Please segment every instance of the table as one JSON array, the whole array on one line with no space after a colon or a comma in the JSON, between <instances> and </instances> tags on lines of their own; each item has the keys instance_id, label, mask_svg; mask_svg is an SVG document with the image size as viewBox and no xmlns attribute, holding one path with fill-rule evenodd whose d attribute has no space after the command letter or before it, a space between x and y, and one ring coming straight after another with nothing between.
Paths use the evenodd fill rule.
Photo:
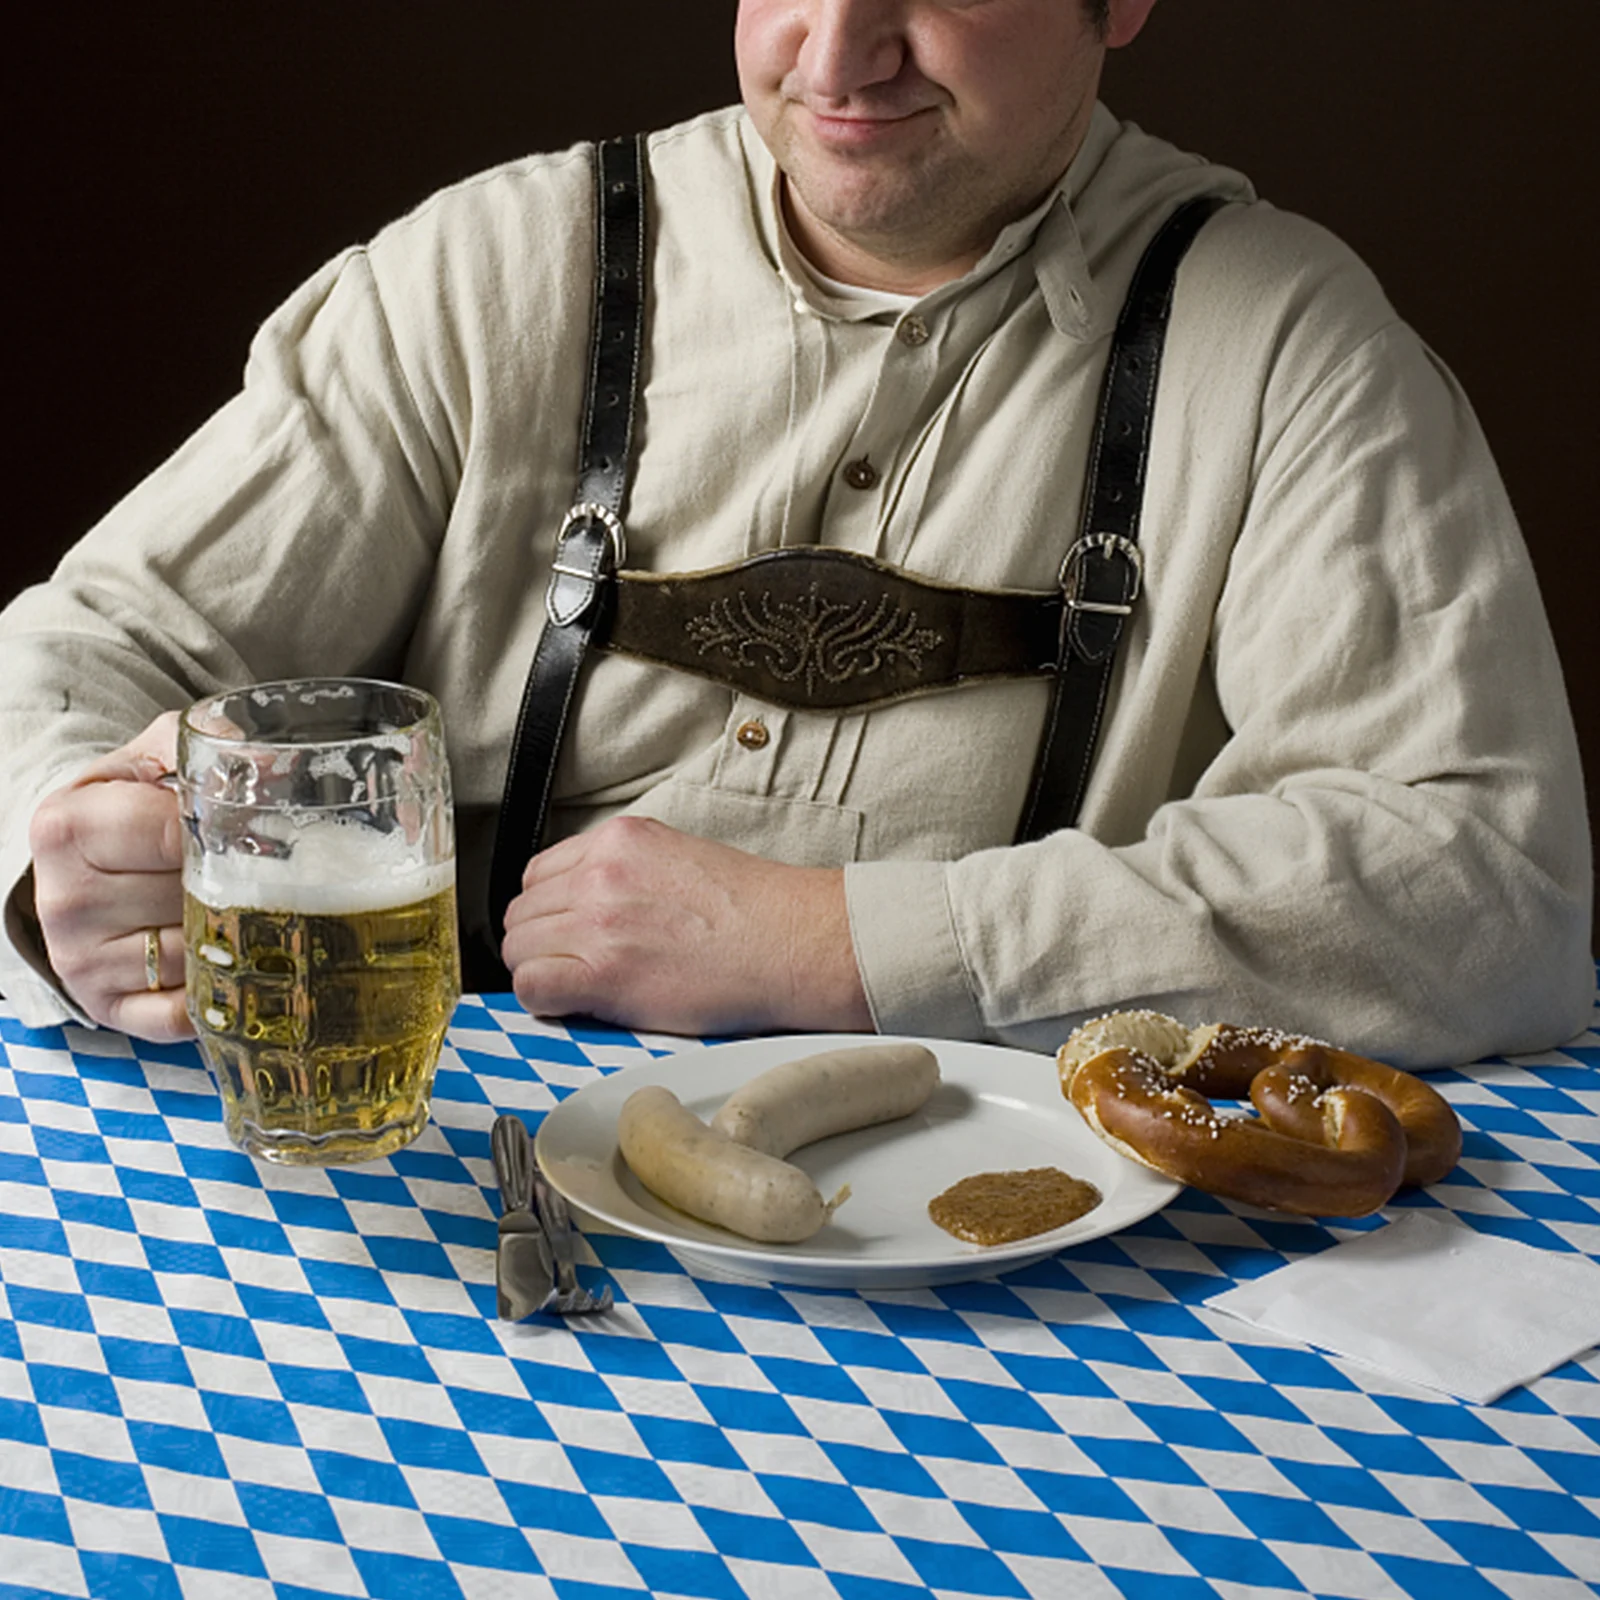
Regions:
<instances>
[{"instance_id":1,"label":"table","mask_svg":"<svg viewBox=\"0 0 1600 1600\"><path fill-rule=\"evenodd\" d=\"M909 1600L916 1596L1419 1597L1573 1600L1600 1585L1600 1358L1592 1353L1488 1407L1471 1407L1267 1336L1201 1306L1207 1297L1353 1231L1237 1208L1189 1191L1135 1228L990 1281L889 1293L767 1287L692 1277L659 1245L594 1233L586 1277L612 1283L619 1306L603 1319L502 1324L493 1315L494 1190L487 1131L497 1111L539 1115L597 1074L698 1043L535 1021L495 996L466 999L453 1021L427 1134L388 1161L338 1171L269 1169L232 1151L195 1052L71 1027L30 1032L0 1011L0 1597L533 1597L537 1600ZM1464 1160L1447 1182L1403 1204L1449 1207L1472 1225L1557 1250L1600 1254L1600 1033L1566 1049L1436 1076L1468 1127Z\"/></svg>"}]
</instances>

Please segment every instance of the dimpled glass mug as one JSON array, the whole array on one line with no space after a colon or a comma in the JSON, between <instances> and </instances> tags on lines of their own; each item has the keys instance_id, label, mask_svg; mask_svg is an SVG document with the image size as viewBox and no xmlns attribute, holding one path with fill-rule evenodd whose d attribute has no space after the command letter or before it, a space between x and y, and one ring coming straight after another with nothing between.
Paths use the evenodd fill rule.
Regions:
<instances>
[{"instance_id":1,"label":"dimpled glass mug","mask_svg":"<svg viewBox=\"0 0 1600 1600\"><path fill-rule=\"evenodd\" d=\"M185 824L183 875L187 1005L204 1058L218 1082L228 1135L246 1153L283 1163L331 1165L385 1156L412 1141L427 1123L433 1076L447 1023L460 994L452 802L439 708L431 696L412 688L373 680L322 678L266 683L224 692L191 705L179 722L177 790Z\"/></svg>"}]
</instances>

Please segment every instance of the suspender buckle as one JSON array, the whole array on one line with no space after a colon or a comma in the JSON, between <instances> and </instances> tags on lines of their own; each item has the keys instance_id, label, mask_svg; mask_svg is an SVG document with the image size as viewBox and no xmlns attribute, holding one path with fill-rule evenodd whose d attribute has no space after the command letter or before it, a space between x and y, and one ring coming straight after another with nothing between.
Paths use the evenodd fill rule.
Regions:
<instances>
[{"instance_id":1,"label":"suspender buckle","mask_svg":"<svg viewBox=\"0 0 1600 1600\"><path fill-rule=\"evenodd\" d=\"M571 506L558 532L546 600L547 617L557 626L564 627L582 618L593 606L601 587L622 564L627 550L623 522L603 503L584 501ZM598 531L606 535L603 544L594 538Z\"/></svg>"},{"instance_id":2,"label":"suspender buckle","mask_svg":"<svg viewBox=\"0 0 1600 1600\"><path fill-rule=\"evenodd\" d=\"M1069 550L1063 561L1058 578L1067 609L1071 612L1125 617L1130 615L1142 589L1143 575L1142 553L1136 543L1120 535L1102 532L1090 534L1078 540ZM1121 602L1081 599L1085 559L1091 556L1120 559L1127 565L1120 577Z\"/></svg>"},{"instance_id":3,"label":"suspender buckle","mask_svg":"<svg viewBox=\"0 0 1600 1600\"><path fill-rule=\"evenodd\" d=\"M574 524L581 521L597 521L606 529L611 547L611 565L613 570L622 566L626 557L626 542L624 526L618 516L607 507L597 502L584 501L573 505L566 515L556 537L557 556L559 561L563 541ZM585 570L576 575L586 577L593 575ZM566 570L558 565L555 570Z\"/></svg>"}]
</instances>

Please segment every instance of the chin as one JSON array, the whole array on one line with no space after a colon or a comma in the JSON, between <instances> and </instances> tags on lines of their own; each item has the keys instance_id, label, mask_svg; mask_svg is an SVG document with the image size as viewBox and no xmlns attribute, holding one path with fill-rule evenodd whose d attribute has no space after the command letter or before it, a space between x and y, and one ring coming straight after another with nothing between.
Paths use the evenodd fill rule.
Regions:
<instances>
[{"instance_id":1,"label":"chin","mask_svg":"<svg viewBox=\"0 0 1600 1600\"><path fill-rule=\"evenodd\" d=\"M790 180L807 211L821 223L842 233L891 236L921 230L944 203L948 188L929 175L869 169L865 164L842 161L810 161L789 170Z\"/></svg>"}]
</instances>

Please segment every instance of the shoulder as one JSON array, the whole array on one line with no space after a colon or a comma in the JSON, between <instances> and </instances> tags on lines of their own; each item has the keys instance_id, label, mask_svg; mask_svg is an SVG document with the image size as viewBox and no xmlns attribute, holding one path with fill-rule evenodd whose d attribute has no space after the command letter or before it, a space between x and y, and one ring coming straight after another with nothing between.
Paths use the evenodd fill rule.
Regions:
<instances>
[{"instance_id":1,"label":"shoulder","mask_svg":"<svg viewBox=\"0 0 1600 1600\"><path fill-rule=\"evenodd\" d=\"M650 137L651 216L655 231L659 278L680 287L703 281L708 273L719 281L738 264L761 254L762 195L771 191L775 168L741 106L733 106L707 114Z\"/></svg>"},{"instance_id":2,"label":"shoulder","mask_svg":"<svg viewBox=\"0 0 1600 1600\"><path fill-rule=\"evenodd\" d=\"M560 151L533 154L503 163L443 188L382 230L365 248L381 280L430 281L444 289L463 280L479 290L524 283L545 285L577 274L587 283L593 239L593 143L584 141ZM739 108L727 108L648 135L652 185L673 188L729 185L743 167Z\"/></svg>"},{"instance_id":3,"label":"shoulder","mask_svg":"<svg viewBox=\"0 0 1600 1600\"><path fill-rule=\"evenodd\" d=\"M560 247L563 225L588 225L593 207L593 142L584 141L560 151L530 155L502 163L438 191L388 227L371 244L374 252L394 252L472 242L483 248L536 235L545 248ZM727 180L743 169L742 110L731 106L646 135L652 180L675 183Z\"/></svg>"},{"instance_id":4,"label":"shoulder","mask_svg":"<svg viewBox=\"0 0 1600 1600\"><path fill-rule=\"evenodd\" d=\"M652 171L702 174L708 177L730 176L744 169L743 149L748 119L741 105L733 105L707 112L668 128L651 133L648 137Z\"/></svg>"},{"instance_id":5,"label":"shoulder","mask_svg":"<svg viewBox=\"0 0 1600 1600\"><path fill-rule=\"evenodd\" d=\"M528 156L501 164L442 189L383 229L365 248L380 277L402 281L422 276L443 284L456 277L474 278L525 265L529 255L551 258L575 242L575 231L587 230L591 201L591 146L582 143L560 152Z\"/></svg>"},{"instance_id":6,"label":"shoulder","mask_svg":"<svg viewBox=\"0 0 1600 1600\"><path fill-rule=\"evenodd\" d=\"M1189 314L1237 337L1254 331L1281 343L1288 335L1326 347L1325 355L1336 361L1399 320L1396 312L1371 269L1343 240L1321 224L1258 198L1224 206L1203 228L1185 264L1184 293Z\"/></svg>"},{"instance_id":7,"label":"shoulder","mask_svg":"<svg viewBox=\"0 0 1600 1600\"><path fill-rule=\"evenodd\" d=\"M1185 327L1221 350L1274 349L1280 354L1307 355L1314 347L1324 360L1337 360L1398 319L1376 278L1356 253L1326 227L1260 197L1247 177L1235 169L1152 136L1133 123L1111 120L1113 131L1076 207L1091 262L1118 302L1138 256L1168 215L1187 199L1210 194L1226 202L1201 231L1182 263L1174 315L1174 333Z\"/></svg>"},{"instance_id":8,"label":"shoulder","mask_svg":"<svg viewBox=\"0 0 1600 1600\"><path fill-rule=\"evenodd\" d=\"M1246 417L1266 445L1309 407L1340 392L1356 393L1399 363L1411 365L1421 357L1421 341L1399 317L1373 273L1353 250L1323 225L1254 198L1225 206L1203 226L1181 268L1175 293L1164 373L1189 386L1198 412Z\"/></svg>"}]
</instances>

